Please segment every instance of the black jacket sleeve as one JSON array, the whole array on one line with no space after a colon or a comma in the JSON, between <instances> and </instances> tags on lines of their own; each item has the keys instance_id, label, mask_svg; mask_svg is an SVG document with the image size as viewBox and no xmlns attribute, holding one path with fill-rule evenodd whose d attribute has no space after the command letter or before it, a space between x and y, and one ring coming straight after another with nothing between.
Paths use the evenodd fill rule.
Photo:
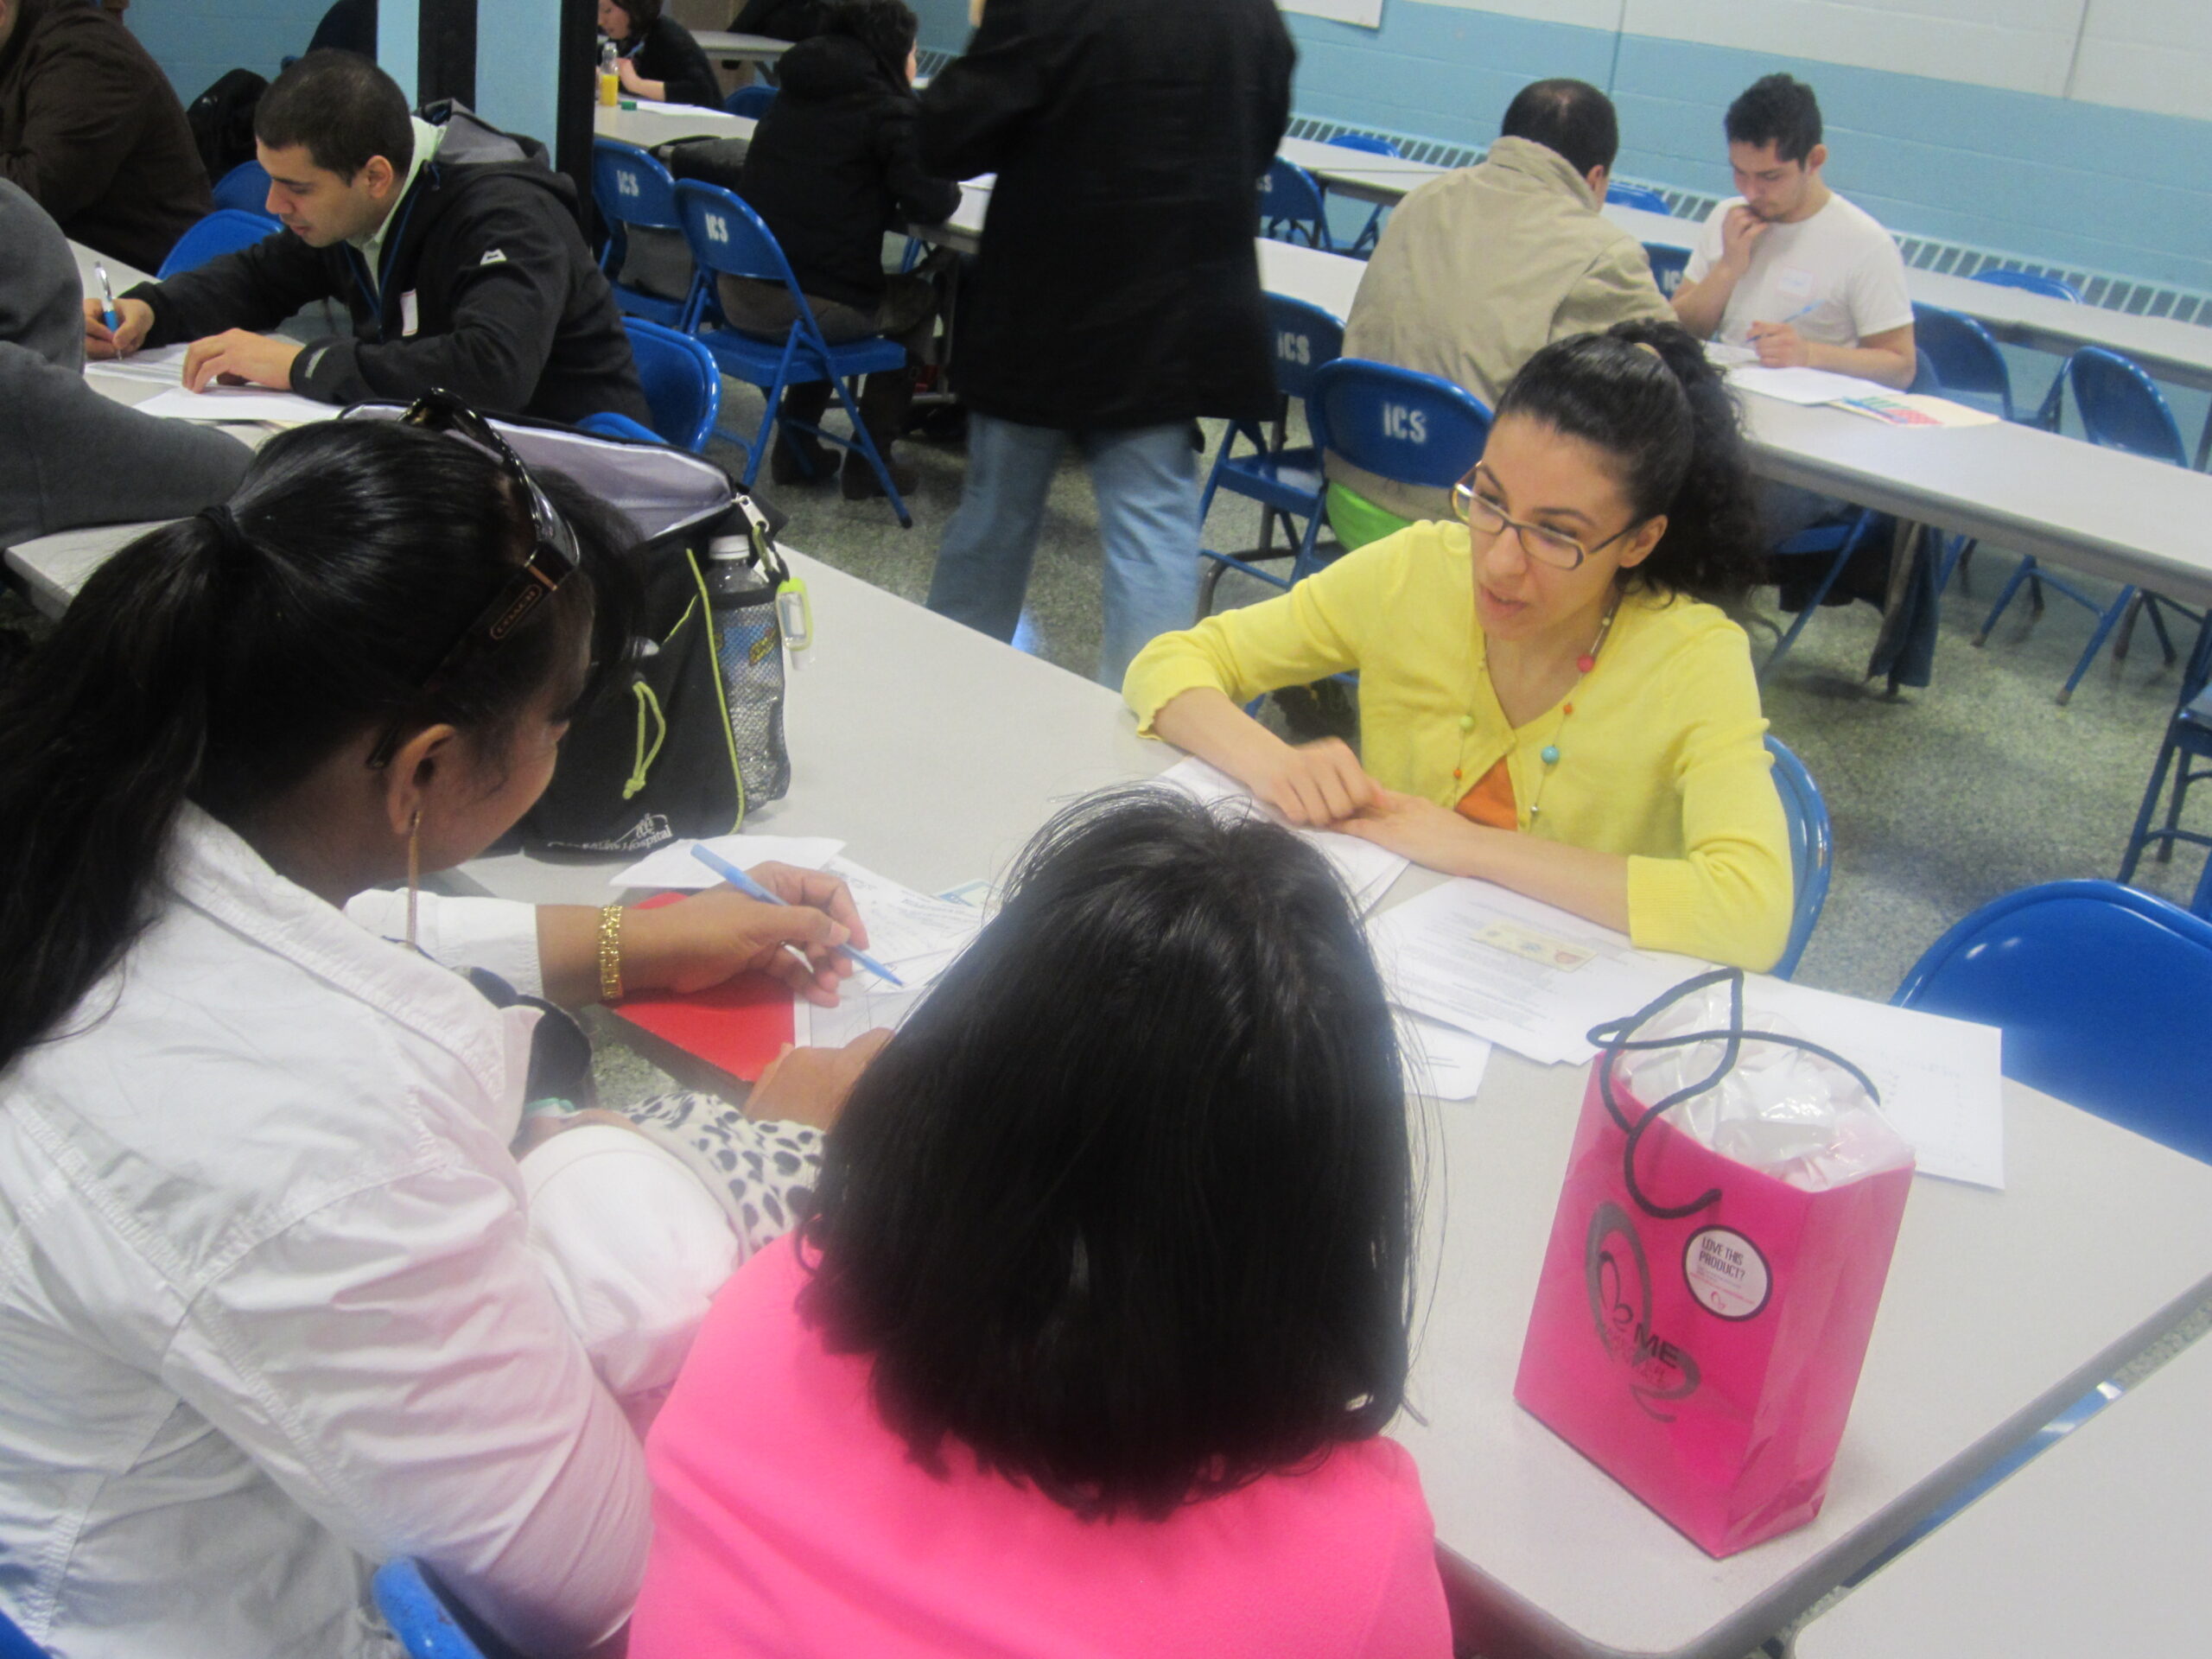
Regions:
<instances>
[{"instance_id":1,"label":"black jacket sleeve","mask_svg":"<svg viewBox=\"0 0 2212 1659\"><path fill-rule=\"evenodd\" d=\"M664 82L664 101L719 110L723 103L712 66L705 53L688 30L672 18L664 16L656 21L633 56L637 70L643 79Z\"/></svg>"},{"instance_id":2,"label":"black jacket sleeve","mask_svg":"<svg viewBox=\"0 0 2212 1659\"><path fill-rule=\"evenodd\" d=\"M516 411L527 407L550 357L563 312L572 262L533 185L521 183L489 199L453 243L464 266L453 277L450 325L434 334L373 343L346 336L312 340L295 360L290 376L294 391L326 403L344 404L374 398L406 400L442 386L476 407Z\"/></svg>"},{"instance_id":3,"label":"black jacket sleeve","mask_svg":"<svg viewBox=\"0 0 2212 1659\"><path fill-rule=\"evenodd\" d=\"M1052 43L1031 27L1025 0L991 0L965 54L935 76L921 98L919 164L932 175L960 180L998 170L1003 157L1019 146L1024 129L1046 105L1055 79Z\"/></svg>"},{"instance_id":4,"label":"black jacket sleeve","mask_svg":"<svg viewBox=\"0 0 2212 1659\"><path fill-rule=\"evenodd\" d=\"M896 198L899 216L908 223L938 224L950 218L961 203L962 189L958 181L931 176L920 164L918 105L904 94L893 100L874 130L879 162L885 181Z\"/></svg>"},{"instance_id":5,"label":"black jacket sleeve","mask_svg":"<svg viewBox=\"0 0 2212 1659\"><path fill-rule=\"evenodd\" d=\"M279 231L258 242L162 282L139 284L126 295L148 302L155 315L145 344L156 346L205 337L233 327L264 333L276 327L312 301L336 296L334 260L288 231Z\"/></svg>"}]
</instances>

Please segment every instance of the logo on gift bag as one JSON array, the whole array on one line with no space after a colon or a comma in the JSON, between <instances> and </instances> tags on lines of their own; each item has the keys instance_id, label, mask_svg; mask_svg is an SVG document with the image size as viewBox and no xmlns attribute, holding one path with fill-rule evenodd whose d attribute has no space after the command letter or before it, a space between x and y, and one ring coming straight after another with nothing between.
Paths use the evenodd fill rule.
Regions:
<instances>
[{"instance_id":1,"label":"logo on gift bag","mask_svg":"<svg viewBox=\"0 0 2212 1659\"><path fill-rule=\"evenodd\" d=\"M1619 1206L1606 1201L1594 1211L1586 1243L1586 1277L1599 1339L1612 1359L1628 1370L1630 1395L1645 1411L1662 1421L1674 1421L1662 1405L1688 1398L1700 1387L1700 1373L1694 1357L1676 1344L1661 1337L1651 1326L1652 1291L1648 1258L1629 1217Z\"/></svg>"}]
</instances>

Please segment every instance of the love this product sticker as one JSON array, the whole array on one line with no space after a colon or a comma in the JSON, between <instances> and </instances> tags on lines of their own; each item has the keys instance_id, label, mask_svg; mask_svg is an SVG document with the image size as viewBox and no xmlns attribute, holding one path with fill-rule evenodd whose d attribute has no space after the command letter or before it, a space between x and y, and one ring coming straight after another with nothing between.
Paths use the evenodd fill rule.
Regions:
<instances>
[{"instance_id":1,"label":"love this product sticker","mask_svg":"<svg viewBox=\"0 0 2212 1659\"><path fill-rule=\"evenodd\" d=\"M1690 1293L1706 1310L1726 1320L1744 1320L1756 1316L1765 1306L1771 1290L1770 1271L1763 1255L1746 1236L1728 1229L1715 1227L1699 1230L1688 1240L1683 1260L1683 1274Z\"/></svg>"}]
</instances>

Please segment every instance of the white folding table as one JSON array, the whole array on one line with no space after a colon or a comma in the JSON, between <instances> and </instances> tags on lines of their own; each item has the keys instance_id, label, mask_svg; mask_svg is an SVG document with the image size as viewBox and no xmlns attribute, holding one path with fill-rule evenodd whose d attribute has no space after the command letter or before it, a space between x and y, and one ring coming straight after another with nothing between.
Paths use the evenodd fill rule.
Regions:
<instances>
[{"instance_id":1,"label":"white folding table","mask_svg":"<svg viewBox=\"0 0 2212 1659\"><path fill-rule=\"evenodd\" d=\"M2031 1656L2184 1655L2206 1649L2205 1566L2212 1548L2212 1342L2200 1340L2035 1460L1885 1567L1797 1633L1797 1659L2024 1659Z\"/></svg>"}]
</instances>

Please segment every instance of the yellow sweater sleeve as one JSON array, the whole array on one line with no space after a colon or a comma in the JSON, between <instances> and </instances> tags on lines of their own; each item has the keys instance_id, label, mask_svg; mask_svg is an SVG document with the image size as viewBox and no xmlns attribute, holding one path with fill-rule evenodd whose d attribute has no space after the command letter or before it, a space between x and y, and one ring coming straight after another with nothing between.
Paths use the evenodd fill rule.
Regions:
<instances>
[{"instance_id":1,"label":"yellow sweater sleeve","mask_svg":"<svg viewBox=\"0 0 2212 1659\"><path fill-rule=\"evenodd\" d=\"M1149 737L1157 711L1186 690L1212 686L1239 704L1282 686L1300 684L1358 668L1369 618L1397 585L1405 556L1397 544L1411 532L1401 532L1343 556L1278 598L1208 617L1192 628L1157 636L1134 658L1124 679L1123 697L1138 719L1140 734Z\"/></svg>"},{"instance_id":2,"label":"yellow sweater sleeve","mask_svg":"<svg viewBox=\"0 0 2212 1659\"><path fill-rule=\"evenodd\" d=\"M1661 688L1661 710L1681 735L1675 778L1681 802L1683 855L1678 858L1630 856L1628 893L1631 939L1639 947L1679 952L1762 972L1777 962L1786 946L1792 918L1794 883L1786 822L1764 743L1765 728L1746 639L1733 628L1710 631L1686 645L1669 662Z\"/></svg>"}]
</instances>

